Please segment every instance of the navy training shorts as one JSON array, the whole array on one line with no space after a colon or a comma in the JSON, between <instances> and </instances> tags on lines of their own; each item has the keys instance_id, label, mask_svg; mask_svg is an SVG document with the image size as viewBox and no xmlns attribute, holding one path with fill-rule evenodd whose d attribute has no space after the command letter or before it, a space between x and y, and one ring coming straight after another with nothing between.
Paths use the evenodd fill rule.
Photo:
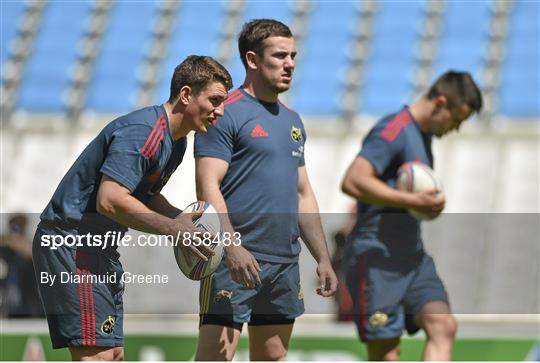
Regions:
<instances>
[{"instance_id":1,"label":"navy training shorts","mask_svg":"<svg viewBox=\"0 0 540 363\"><path fill-rule=\"evenodd\" d=\"M405 329L410 335L415 333L420 329L414 322L415 317L428 302L440 301L449 304L447 293L443 284L436 271L433 259L423 252L406 258L402 257L386 257L381 252L372 250L359 255L350 255L345 262L347 286L353 301L353 315L360 337L362 341L385 339L400 337Z\"/></svg>"},{"instance_id":2,"label":"navy training shorts","mask_svg":"<svg viewBox=\"0 0 540 363\"><path fill-rule=\"evenodd\" d=\"M255 289L249 289L233 281L224 257L214 274L201 281L199 298L200 302L200 325L208 324L225 326L241 330L244 323L254 326L261 325L292 324L296 318L304 313L304 304L300 281L299 266L297 262L289 263L277 263L262 261L257 261L262 270L259 274L262 285Z\"/></svg>"},{"instance_id":3,"label":"navy training shorts","mask_svg":"<svg viewBox=\"0 0 540 363\"><path fill-rule=\"evenodd\" d=\"M122 265L118 259L107 255L97 249L86 249L66 247L50 248L41 244L41 236L46 235L64 236L69 233L56 226L41 222L38 226L33 243L33 259L39 291L47 318L53 348L78 347L84 346L113 347L123 346L123 302L122 298L124 287L121 277L123 272ZM51 284L52 276L56 280Z\"/></svg>"}]
</instances>

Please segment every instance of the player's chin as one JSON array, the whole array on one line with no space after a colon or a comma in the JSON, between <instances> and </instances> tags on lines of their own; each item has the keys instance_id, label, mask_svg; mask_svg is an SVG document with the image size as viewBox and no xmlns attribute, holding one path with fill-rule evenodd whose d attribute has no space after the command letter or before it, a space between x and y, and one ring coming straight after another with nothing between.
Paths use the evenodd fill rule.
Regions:
<instances>
[{"instance_id":1,"label":"player's chin","mask_svg":"<svg viewBox=\"0 0 540 363\"><path fill-rule=\"evenodd\" d=\"M213 127L214 123L212 121L206 120L202 122L199 132L202 133L206 134L211 127Z\"/></svg>"},{"instance_id":2,"label":"player's chin","mask_svg":"<svg viewBox=\"0 0 540 363\"><path fill-rule=\"evenodd\" d=\"M279 82L275 87L276 92L278 93L282 93L288 91L290 87L290 83L284 82Z\"/></svg>"},{"instance_id":3,"label":"player's chin","mask_svg":"<svg viewBox=\"0 0 540 363\"><path fill-rule=\"evenodd\" d=\"M435 133L435 136L439 138L443 137L451 133L455 130L453 129L444 129L446 130L442 130Z\"/></svg>"},{"instance_id":4,"label":"player's chin","mask_svg":"<svg viewBox=\"0 0 540 363\"><path fill-rule=\"evenodd\" d=\"M208 133L208 127L203 124L204 125L200 125L197 129L197 133L205 134Z\"/></svg>"}]
</instances>

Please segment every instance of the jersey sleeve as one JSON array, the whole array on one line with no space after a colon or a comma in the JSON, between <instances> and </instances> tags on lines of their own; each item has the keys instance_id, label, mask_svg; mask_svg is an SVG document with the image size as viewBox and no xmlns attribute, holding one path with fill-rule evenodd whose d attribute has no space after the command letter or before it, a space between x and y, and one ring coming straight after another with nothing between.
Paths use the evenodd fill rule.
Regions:
<instances>
[{"instance_id":1,"label":"jersey sleeve","mask_svg":"<svg viewBox=\"0 0 540 363\"><path fill-rule=\"evenodd\" d=\"M301 157L299 161L299 167L301 167L305 166L305 148L307 140L307 133L306 133L304 125L302 124L301 130L302 132L302 153Z\"/></svg>"},{"instance_id":2,"label":"jersey sleeve","mask_svg":"<svg viewBox=\"0 0 540 363\"><path fill-rule=\"evenodd\" d=\"M362 148L358 155L363 157L371 163L375 169L378 175L382 175L391 162L399 152L402 142L400 137L392 141L390 141L382 137L378 128L375 128L371 130L363 141Z\"/></svg>"},{"instance_id":3,"label":"jersey sleeve","mask_svg":"<svg viewBox=\"0 0 540 363\"><path fill-rule=\"evenodd\" d=\"M207 134L202 134L198 133L195 135L194 150L194 157L201 157L205 156L218 158L230 163L232 158L234 146L235 130L234 124L231 117L227 112L225 115L219 118L213 127L209 128Z\"/></svg>"},{"instance_id":4,"label":"jersey sleeve","mask_svg":"<svg viewBox=\"0 0 540 363\"><path fill-rule=\"evenodd\" d=\"M157 134L152 138L152 130L149 126L143 125L132 125L117 129L113 132L112 136L105 159L101 167L100 172L110 177L127 188L132 192L135 190L147 171L149 170L153 160L157 157L159 149L151 156L147 154L143 154L143 148L149 142L156 144L156 150L160 140Z\"/></svg>"}]
</instances>

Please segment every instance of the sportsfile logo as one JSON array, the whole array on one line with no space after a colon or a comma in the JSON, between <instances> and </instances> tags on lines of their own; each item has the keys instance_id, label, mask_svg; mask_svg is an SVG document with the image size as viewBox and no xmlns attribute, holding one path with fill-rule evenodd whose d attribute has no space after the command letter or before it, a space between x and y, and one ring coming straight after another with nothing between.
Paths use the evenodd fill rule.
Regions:
<instances>
[{"instance_id":1,"label":"sportsfile logo","mask_svg":"<svg viewBox=\"0 0 540 363\"><path fill-rule=\"evenodd\" d=\"M242 235L238 232L231 233L227 232L213 234L207 231L185 232L179 232L176 237L169 235L163 235L143 234L139 235L135 238L131 235L113 231L109 231L104 234L69 235L42 235L40 241L42 247L47 247L52 250L56 250L61 247L66 247L70 248L79 247L93 247L105 250L108 248L127 247L176 247L181 244L184 246L203 246L222 245L226 247L231 246L240 246L242 243Z\"/></svg>"},{"instance_id":2,"label":"sportsfile logo","mask_svg":"<svg viewBox=\"0 0 540 363\"><path fill-rule=\"evenodd\" d=\"M185 232L182 239L182 244L185 246L198 246L202 245L207 246L218 245L222 245L226 247L231 246L239 246L242 244L241 239L241 235L239 232L235 232L232 234L229 232L218 233L214 235L209 232L203 232L197 231L192 234ZM178 242L178 237L177 240L175 246L177 246Z\"/></svg>"}]
</instances>

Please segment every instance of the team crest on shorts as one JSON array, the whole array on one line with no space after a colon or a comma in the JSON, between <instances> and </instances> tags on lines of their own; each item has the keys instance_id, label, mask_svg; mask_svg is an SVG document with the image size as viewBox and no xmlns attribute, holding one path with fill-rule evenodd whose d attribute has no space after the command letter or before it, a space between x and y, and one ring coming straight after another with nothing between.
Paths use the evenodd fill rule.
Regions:
<instances>
[{"instance_id":1,"label":"team crest on shorts","mask_svg":"<svg viewBox=\"0 0 540 363\"><path fill-rule=\"evenodd\" d=\"M304 294L302 289L300 289L298 295L298 300L303 300L304 298Z\"/></svg>"},{"instance_id":2,"label":"team crest on shorts","mask_svg":"<svg viewBox=\"0 0 540 363\"><path fill-rule=\"evenodd\" d=\"M370 316L369 320L369 324L373 327L381 327L385 326L388 320L388 315L379 311L378 311L374 313L374 314Z\"/></svg>"},{"instance_id":3,"label":"team crest on shorts","mask_svg":"<svg viewBox=\"0 0 540 363\"><path fill-rule=\"evenodd\" d=\"M101 331L106 334L110 334L113 332L115 325L115 318L112 316L108 316L108 317L101 325Z\"/></svg>"},{"instance_id":4,"label":"team crest on shorts","mask_svg":"<svg viewBox=\"0 0 540 363\"><path fill-rule=\"evenodd\" d=\"M230 301L232 297L232 291L231 291L223 289L221 290L220 290L216 293L215 300L216 302L219 301L226 299Z\"/></svg>"},{"instance_id":5,"label":"team crest on shorts","mask_svg":"<svg viewBox=\"0 0 540 363\"><path fill-rule=\"evenodd\" d=\"M293 126L291 130L291 138L296 142L297 142L301 141L303 137L301 129Z\"/></svg>"}]
</instances>

